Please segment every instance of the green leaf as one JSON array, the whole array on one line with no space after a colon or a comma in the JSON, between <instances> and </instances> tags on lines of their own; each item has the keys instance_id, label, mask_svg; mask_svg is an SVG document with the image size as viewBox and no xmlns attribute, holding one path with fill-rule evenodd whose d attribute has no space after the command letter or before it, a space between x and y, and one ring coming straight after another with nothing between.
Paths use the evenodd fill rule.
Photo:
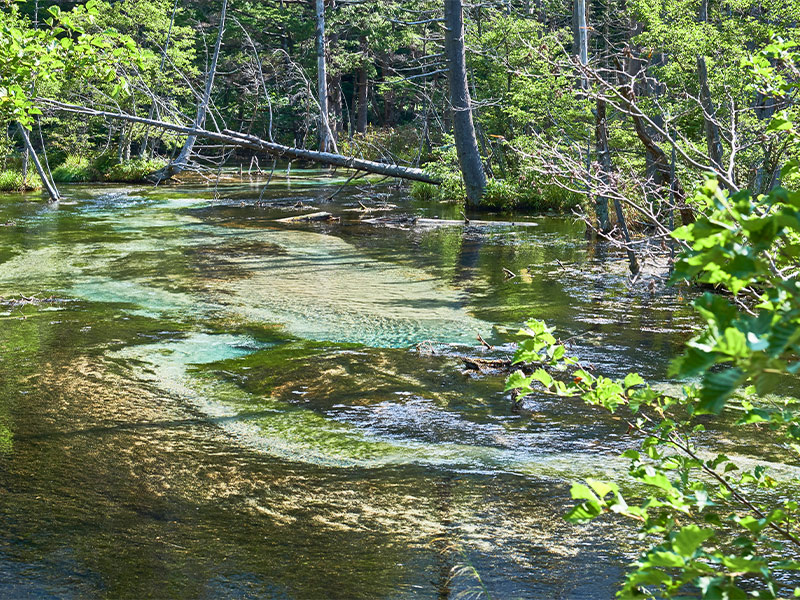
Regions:
<instances>
[{"instance_id":1,"label":"green leaf","mask_svg":"<svg viewBox=\"0 0 800 600\"><path fill-rule=\"evenodd\" d=\"M703 529L695 525L689 525L682 528L675 536L672 541L672 547L674 551L684 557L691 557L700 545L707 540L714 536L714 531L710 529Z\"/></svg>"},{"instance_id":2,"label":"green leaf","mask_svg":"<svg viewBox=\"0 0 800 600\"><path fill-rule=\"evenodd\" d=\"M683 567L686 563L683 557L673 552L665 551L657 551L650 552L647 556L647 562L650 565L660 567Z\"/></svg>"},{"instance_id":3,"label":"green leaf","mask_svg":"<svg viewBox=\"0 0 800 600\"><path fill-rule=\"evenodd\" d=\"M576 483L571 486L570 492L573 499L580 500L599 501L598 497L590 490L590 488L583 484Z\"/></svg>"},{"instance_id":4,"label":"green leaf","mask_svg":"<svg viewBox=\"0 0 800 600\"><path fill-rule=\"evenodd\" d=\"M514 389L529 387L530 381L524 374L521 370L517 370L509 375L507 379L504 391L507 392Z\"/></svg>"},{"instance_id":5,"label":"green leaf","mask_svg":"<svg viewBox=\"0 0 800 600\"><path fill-rule=\"evenodd\" d=\"M576 523L582 523L593 519L603 513L599 503L587 501L573 508L567 512L564 518L569 522Z\"/></svg>"},{"instance_id":6,"label":"green leaf","mask_svg":"<svg viewBox=\"0 0 800 600\"><path fill-rule=\"evenodd\" d=\"M597 495L601 500L609 493L618 491L616 485L592 479L587 479L587 482L591 488Z\"/></svg>"},{"instance_id":7,"label":"green leaf","mask_svg":"<svg viewBox=\"0 0 800 600\"><path fill-rule=\"evenodd\" d=\"M740 368L729 368L724 370L716 372L707 372L702 379L702 385L697 410L697 414L719 414L725 406L727 400L730 396L745 379L745 375Z\"/></svg>"},{"instance_id":8,"label":"green leaf","mask_svg":"<svg viewBox=\"0 0 800 600\"><path fill-rule=\"evenodd\" d=\"M637 373L629 373L624 380L624 384L625 388L630 388L638 385L642 385L645 383L642 377Z\"/></svg>"},{"instance_id":9,"label":"green leaf","mask_svg":"<svg viewBox=\"0 0 800 600\"><path fill-rule=\"evenodd\" d=\"M532 374L531 379L537 381L541 383L548 389L553 383L553 377L549 374L543 369L539 368Z\"/></svg>"}]
</instances>

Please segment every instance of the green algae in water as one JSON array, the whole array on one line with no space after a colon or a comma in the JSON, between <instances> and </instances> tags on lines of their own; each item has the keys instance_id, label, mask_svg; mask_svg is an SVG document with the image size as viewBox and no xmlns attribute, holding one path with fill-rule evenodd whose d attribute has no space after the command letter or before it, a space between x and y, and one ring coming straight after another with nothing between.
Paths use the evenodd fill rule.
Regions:
<instances>
[{"instance_id":1,"label":"green algae in water","mask_svg":"<svg viewBox=\"0 0 800 600\"><path fill-rule=\"evenodd\" d=\"M147 203L121 213L105 208L92 214L95 220L102 216L117 230L130 231L132 237L124 242L114 239L108 242L76 243L69 234L63 244L56 239L50 246L16 253L0 270L0 292L17 289L30 294L43 289L88 300L136 305L136 314L154 316L180 313L206 317L223 311L249 322L281 323L291 335L308 339L361 343L373 346L401 347L425 341L473 343L478 332L488 336L492 326L469 315L462 292L443 283L423 270L373 259L340 238L307 231L261 230L235 233L226 228L197 224L197 219L167 209L171 203ZM197 268L182 253L208 247L213 242L218 250L214 257L195 253ZM75 217L65 221L67 232L80 227ZM171 205L192 206L195 200ZM214 278L207 277L213 268ZM242 251L249 246L254 252Z\"/></svg>"},{"instance_id":2,"label":"green algae in water","mask_svg":"<svg viewBox=\"0 0 800 600\"><path fill-rule=\"evenodd\" d=\"M248 362L256 348L246 346L250 341L228 335L191 334L180 340L167 340L154 344L126 348L110 354L113 358L122 358L134 365L148 363L148 369L141 369L138 376L156 383L161 389L185 398L243 443L267 454L289 460L329 467L374 469L395 465L422 465L474 472L513 472L545 477L583 476L588 473L621 471L622 462L610 457L597 455L593 460L567 452L521 450L463 442L428 442L407 437L388 436L362 429L358 426L333 419L312 409L270 397L250 394L234 383L218 379L216 371L239 360ZM297 354L307 359L324 350L322 345L312 345L307 348L295 347ZM197 365L205 365L209 368L197 370ZM292 351L284 347L284 354Z\"/></svg>"}]
</instances>

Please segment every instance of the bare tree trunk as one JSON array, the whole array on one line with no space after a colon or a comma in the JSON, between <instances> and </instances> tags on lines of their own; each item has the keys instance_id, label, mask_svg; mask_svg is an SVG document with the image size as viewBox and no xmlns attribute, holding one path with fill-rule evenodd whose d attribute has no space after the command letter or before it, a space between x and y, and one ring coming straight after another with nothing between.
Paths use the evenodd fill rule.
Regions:
<instances>
[{"instance_id":1,"label":"bare tree trunk","mask_svg":"<svg viewBox=\"0 0 800 600\"><path fill-rule=\"evenodd\" d=\"M228 0L223 0L217 37L207 78L203 97L198 105L194 128L199 129L203 127L210 102L211 93L216 72L221 44L224 32ZM171 164L155 173L153 178L160 180L168 178L186 169L197 138L196 135L189 135L186 140L179 155Z\"/></svg>"},{"instance_id":2,"label":"bare tree trunk","mask_svg":"<svg viewBox=\"0 0 800 600\"><path fill-rule=\"evenodd\" d=\"M50 200L54 202L60 200L60 195L54 184L50 179L44 169L31 143L27 132L24 127L20 124L18 128L23 139L26 150L29 154L50 198Z\"/></svg>"},{"instance_id":3,"label":"bare tree trunk","mask_svg":"<svg viewBox=\"0 0 800 600\"><path fill-rule=\"evenodd\" d=\"M448 73L450 100L453 112L453 125L455 144L466 191L467 199L470 206L477 207L485 191L486 185L486 177L478 147L471 109L471 99L468 87L465 54L462 0L445 0L445 50L449 66Z\"/></svg>"},{"instance_id":4,"label":"bare tree trunk","mask_svg":"<svg viewBox=\"0 0 800 600\"><path fill-rule=\"evenodd\" d=\"M227 130L219 132L196 128L192 126L188 127L126 114L95 110L87 107L69 104L47 99L39 100L55 110L147 125L183 135L192 135L217 141L232 146L246 148L274 156L292 160L304 160L388 176L434 184L441 184L441 179L421 169L360 159L337 154L306 150L275 143L245 133Z\"/></svg>"},{"instance_id":5,"label":"bare tree trunk","mask_svg":"<svg viewBox=\"0 0 800 600\"><path fill-rule=\"evenodd\" d=\"M651 166L656 184L664 190L673 189L676 201L681 218L682 224L686 225L695 221L694 209L686 203L686 192L679 179L672 179L669 158L648 130L647 123L635 105L635 99L631 87L623 84L619 89L620 94L626 101L636 134L643 145L647 154L652 158ZM617 60L616 68L620 71L628 72L628 69L624 69L621 63Z\"/></svg>"},{"instance_id":6,"label":"bare tree trunk","mask_svg":"<svg viewBox=\"0 0 800 600\"><path fill-rule=\"evenodd\" d=\"M713 103L708 82L708 74L705 56L698 55L696 59L697 63L701 105L703 109L703 118L706 137L708 155L714 167L722 172L722 156L723 152L720 135L720 131L716 119L716 110ZM708 0L701 0L699 12L699 21L705 24L708 20Z\"/></svg>"},{"instance_id":7,"label":"bare tree trunk","mask_svg":"<svg viewBox=\"0 0 800 600\"><path fill-rule=\"evenodd\" d=\"M330 78L329 90L331 99L330 110L331 119L333 123L332 132L337 142L344 130L343 104L341 90L341 75L338 74Z\"/></svg>"},{"instance_id":8,"label":"bare tree trunk","mask_svg":"<svg viewBox=\"0 0 800 600\"><path fill-rule=\"evenodd\" d=\"M361 36L360 45L361 51L364 55L361 61L364 61L358 72L357 91L357 108L356 131L359 133L366 133L368 121L368 73L366 65L367 44L366 37Z\"/></svg>"},{"instance_id":9,"label":"bare tree trunk","mask_svg":"<svg viewBox=\"0 0 800 600\"><path fill-rule=\"evenodd\" d=\"M326 61L326 50L324 8L324 0L316 0L315 4L316 10L316 41L318 100L320 113L319 126L319 143L320 151L325 152L336 148L329 122L328 103L328 89Z\"/></svg>"},{"instance_id":10,"label":"bare tree trunk","mask_svg":"<svg viewBox=\"0 0 800 600\"><path fill-rule=\"evenodd\" d=\"M595 127L596 149L600 166L600 177L603 183L606 187L610 185L611 161L611 157L608 139L607 117L606 102L599 97L596 104ZM595 209L597 221L597 226L599 231L606 233L610 230L610 226L608 210L608 198L600 193L595 200Z\"/></svg>"},{"instance_id":11,"label":"bare tree trunk","mask_svg":"<svg viewBox=\"0 0 800 600\"><path fill-rule=\"evenodd\" d=\"M574 37L574 53L579 59L581 65L588 66L588 32L586 14L586 0L574 0L573 7ZM588 89L588 82L584 74L581 77L581 89Z\"/></svg>"},{"instance_id":12,"label":"bare tree trunk","mask_svg":"<svg viewBox=\"0 0 800 600\"><path fill-rule=\"evenodd\" d=\"M30 154L27 143L22 155L22 183L24 188L27 183L29 163Z\"/></svg>"},{"instance_id":13,"label":"bare tree trunk","mask_svg":"<svg viewBox=\"0 0 800 600\"><path fill-rule=\"evenodd\" d=\"M722 147L719 127L716 121L716 110L713 103L708 83L708 75L705 57L697 55L698 76L700 85L701 97L701 103L704 113L703 118L706 137L708 154L715 168L723 172L722 161L723 149Z\"/></svg>"},{"instance_id":14,"label":"bare tree trunk","mask_svg":"<svg viewBox=\"0 0 800 600\"><path fill-rule=\"evenodd\" d=\"M341 81L341 70L336 67L335 74L329 76L328 87L328 92L330 100L329 113L329 121L332 121L331 132L336 143L338 141L343 130L343 117ZM339 41L339 33L332 33L330 39L329 52L333 51L337 46ZM331 8L336 9L336 0L331 0Z\"/></svg>"}]
</instances>

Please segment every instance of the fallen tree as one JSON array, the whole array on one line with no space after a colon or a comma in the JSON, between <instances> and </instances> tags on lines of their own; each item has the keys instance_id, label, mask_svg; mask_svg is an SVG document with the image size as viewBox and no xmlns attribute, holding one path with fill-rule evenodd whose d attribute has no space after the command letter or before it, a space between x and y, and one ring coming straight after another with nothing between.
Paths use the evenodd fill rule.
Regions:
<instances>
[{"instance_id":1,"label":"fallen tree","mask_svg":"<svg viewBox=\"0 0 800 600\"><path fill-rule=\"evenodd\" d=\"M276 157L283 157L293 160L303 160L397 178L423 182L438 185L441 180L421 169L371 161L332 153L301 149L270 142L255 136L229 130L218 132L151 119L128 114L104 111L43 98L36 101L53 110L142 124L191 136L196 136L218 141L230 145L246 148Z\"/></svg>"}]
</instances>

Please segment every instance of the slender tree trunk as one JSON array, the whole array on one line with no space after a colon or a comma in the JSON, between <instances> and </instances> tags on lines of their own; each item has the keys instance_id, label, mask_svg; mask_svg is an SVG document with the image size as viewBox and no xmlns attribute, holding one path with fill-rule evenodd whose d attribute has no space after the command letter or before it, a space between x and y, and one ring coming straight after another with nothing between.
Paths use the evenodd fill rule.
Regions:
<instances>
[{"instance_id":1,"label":"slender tree trunk","mask_svg":"<svg viewBox=\"0 0 800 600\"><path fill-rule=\"evenodd\" d=\"M22 156L22 183L24 188L27 183L28 173L29 167L30 153L28 148L28 144L26 144Z\"/></svg>"},{"instance_id":2,"label":"slender tree trunk","mask_svg":"<svg viewBox=\"0 0 800 600\"><path fill-rule=\"evenodd\" d=\"M360 40L360 50L362 54L362 64L358 70L357 81L357 107L356 130L359 133L366 133L368 121L368 73L366 64L368 49L366 37L362 36Z\"/></svg>"},{"instance_id":3,"label":"slender tree trunk","mask_svg":"<svg viewBox=\"0 0 800 600\"><path fill-rule=\"evenodd\" d=\"M222 6L217 36L203 96L198 106L194 125L194 129L201 129L204 125L209 105L218 62L220 49L225 27L228 0L222 0ZM171 164L153 175L158 180L168 178L186 169L197 138L197 135L189 135L186 140L179 155Z\"/></svg>"},{"instance_id":4,"label":"slender tree trunk","mask_svg":"<svg viewBox=\"0 0 800 600\"><path fill-rule=\"evenodd\" d=\"M337 142L344 130L343 104L341 90L341 75L337 74L331 78L329 88L331 100L330 107L330 118L333 123L332 132Z\"/></svg>"},{"instance_id":5,"label":"slender tree trunk","mask_svg":"<svg viewBox=\"0 0 800 600\"><path fill-rule=\"evenodd\" d=\"M574 0L573 7L574 37L574 53L578 58L581 65L588 66L588 32L586 14L586 0ZM580 81L582 89L588 89L588 81L582 73Z\"/></svg>"},{"instance_id":6,"label":"slender tree trunk","mask_svg":"<svg viewBox=\"0 0 800 600\"><path fill-rule=\"evenodd\" d=\"M319 126L319 143L320 151L326 152L332 149L335 151L335 144L329 122L328 103L328 84L327 79L326 56L325 23L324 0L316 0L315 4L316 12L316 41L318 100L320 113Z\"/></svg>"},{"instance_id":7,"label":"slender tree trunk","mask_svg":"<svg viewBox=\"0 0 800 600\"><path fill-rule=\"evenodd\" d=\"M704 128L706 136L707 150L712 166L722 172L722 156L723 152L719 128L716 119L716 110L713 103L708 82L708 74L705 56L699 54L696 58L700 88L700 98L703 111ZM701 0L698 20L702 23L708 23L708 0Z\"/></svg>"},{"instance_id":8,"label":"slender tree trunk","mask_svg":"<svg viewBox=\"0 0 800 600\"><path fill-rule=\"evenodd\" d=\"M464 39L462 0L445 0L445 50L448 62L448 74L450 102L453 112L453 125L455 144L466 191L467 199L470 206L477 207L485 191L486 185L486 177L478 147L472 115L471 100L467 79Z\"/></svg>"},{"instance_id":9,"label":"slender tree trunk","mask_svg":"<svg viewBox=\"0 0 800 600\"><path fill-rule=\"evenodd\" d=\"M44 169L31 143L27 132L23 126L19 124L18 128L23 139L26 150L29 154L32 161L50 198L50 200L54 202L60 200L60 195L54 184L50 179Z\"/></svg>"},{"instance_id":10,"label":"slender tree trunk","mask_svg":"<svg viewBox=\"0 0 800 600\"><path fill-rule=\"evenodd\" d=\"M328 92L330 100L329 107L329 122L332 122L331 131L335 142L337 143L343 130L343 116L341 82L341 71L337 67L334 75L329 75L328 88ZM330 52L337 48L339 40L339 34L334 32L330 37L330 42L328 50ZM331 0L331 8L336 9L336 0Z\"/></svg>"},{"instance_id":11,"label":"slender tree trunk","mask_svg":"<svg viewBox=\"0 0 800 600\"><path fill-rule=\"evenodd\" d=\"M600 167L600 178L605 186L610 186L611 160L610 150L608 140L607 117L606 102L599 97L596 104L595 126L596 150ZM600 231L606 233L610 230L610 226L608 210L608 198L602 194L598 194L595 200L595 209L597 221L597 226Z\"/></svg>"},{"instance_id":12,"label":"slender tree trunk","mask_svg":"<svg viewBox=\"0 0 800 600\"><path fill-rule=\"evenodd\" d=\"M704 126L706 137L708 154L713 166L723 172L722 162L723 154L719 127L716 121L716 110L713 103L708 83L708 75L707 71L706 60L704 56L697 56L698 77L700 85L701 97L701 102L704 113Z\"/></svg>"}]
</instances>

